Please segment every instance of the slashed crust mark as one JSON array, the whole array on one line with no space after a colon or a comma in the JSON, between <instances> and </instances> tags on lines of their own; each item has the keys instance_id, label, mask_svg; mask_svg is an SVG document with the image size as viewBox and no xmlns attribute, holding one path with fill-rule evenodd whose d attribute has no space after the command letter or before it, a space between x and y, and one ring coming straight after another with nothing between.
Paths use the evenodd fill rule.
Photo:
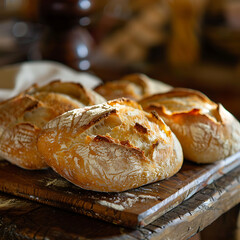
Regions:
<instances>
[{"instance_id":1,"label":"slashed crust mark","mask_svg":"<svg viewBox=\"0 0 240 240\"><path fill-rule=\"evenodd\" d=\"M139 133L143 134L147 134L148 133L148 129L141 125L142 124L136 123L135 123L134 127Z\"/></svg>"},{"instance_id":2,"label":"slashed crust mark","mask_svg":"<svg viewBox=\"0 0 240 240\"><path fill-rule=\"evenodd\" d=\"M112 144L121 146L136 153L139 157L140 154L142 160L145 160L146 162L150 162L149 161L145 156L144 152L138 148L132 145L128 140L124 141L119 141L116 139L109 136L107 136L97 135L96 137L92 139L92 142L104 142Z\"/></svg>"}]
</instances>

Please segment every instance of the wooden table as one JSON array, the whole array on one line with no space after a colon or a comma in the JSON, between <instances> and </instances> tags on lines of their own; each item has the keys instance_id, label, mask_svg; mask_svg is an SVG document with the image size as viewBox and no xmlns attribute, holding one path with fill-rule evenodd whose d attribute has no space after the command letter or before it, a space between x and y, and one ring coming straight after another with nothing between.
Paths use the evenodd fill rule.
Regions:
<instances>
[{"instance_id":1,"label":"wooden table","mask_svg":"<svg viewBox=\"0 0 240 240\"><path fill-rule=\"evenodd\" d=\"M4 193L0 193L0 239L14 240L17 239L43 239L47 240L76 239L176 239L187 239L192 236L201 231L222 215L225 219L216 222L215 226L210 227L209 231L204 230L201 239L236 239L237 232L232 230L236 228L236 220L238 216L240 197L240 166L239 166L204 188L178 206L143 228L132 229L119 226L72 212L59 209L13 196ZM227 210L230 214L223 215ZM220 226L220 222L225 224ZM216 231L211 231L215 227Z\"/></svg>"},{"instance_id":2,"label":"wooden table","mask_svg":"<svg viewBox=\"0 0 240 240\"><path fill-rule=\"evenodd\" d=\"M230 172L224 175L219 179L208 185L188 199L170 211L161 216L149 224L141 228L130 228L119 226L72 212L52 207L4 193L0 193L0 239L5 239L9 240L14 239L43 239L47 240L58 239L131 239L187 239L201 232L201 239L212 240L231 239L240 240L240 229L237 230L237 218L240 226L239 208L240 204L240 167L236 167ZM239 114L239 104L236 100L236 108ZM181 86L187 87L192 87L181 82Z\"/></svg>"}]
</instances>

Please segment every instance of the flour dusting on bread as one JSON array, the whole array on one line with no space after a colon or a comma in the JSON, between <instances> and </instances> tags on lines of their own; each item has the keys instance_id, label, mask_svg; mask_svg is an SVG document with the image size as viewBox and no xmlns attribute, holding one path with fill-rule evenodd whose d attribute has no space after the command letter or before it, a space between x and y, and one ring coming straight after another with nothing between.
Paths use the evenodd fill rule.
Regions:
<instances>
[{"instance_id":1,"label":"flour dusting on bread","mask_svg":"<svg viewBox=\"0 0 240 240\"><path fill-rule=\"evenodd\" d=\"M38 150L44 156L47 163L58 173L73 183L83 188L99 191L122 191L133 188L171 176L178 171L182 164L183 157L181 147L176 138L171 131L162 120L149 113L142 111L140 106L130 100L124 99L120 99L89 107L74 110L66 113L53 120L46 125L40 135L38 142Z\"/></svg>"},{"instance_id":2,"label":"flour dusting on bread","mask_svg":"<svg viewBox=\"0 0 240 240\"><path fill-rule=\"evenodd\" d=\"M83 87L82 85L76 83L66 82L54 81L44 86L38 87L36 84L31 87L17 96L13 98L0 103L0 156L12 163L20 167L28 169L37 169L46 168L47 165L39 153L36 146L38 135L42 127L51 120L68 111L88 105L93 105L98 103L105 102L105 99L96 93ZM59 125L72 124L70 120L65 122L58 122ZM50 141L54 141L53 135Z\"/></svg>"},{"instance_id":3,"label":"flour dusting on bread","mask_svg":"<svg viewBox=\"0 0 240 240\"><path fill-rule=\"evenodd\" d=\"M150 112L154 110L158 113L177 136L183 148L184 156L188 159L200 163L209 163L226 158L240 150L240 123L220 104L214 103L203 94L197 91L189 89L173 89L172 91L162 94L158 94L142 99L139 103L142 105L143 109Z\"/></svg>"}]
</instances>

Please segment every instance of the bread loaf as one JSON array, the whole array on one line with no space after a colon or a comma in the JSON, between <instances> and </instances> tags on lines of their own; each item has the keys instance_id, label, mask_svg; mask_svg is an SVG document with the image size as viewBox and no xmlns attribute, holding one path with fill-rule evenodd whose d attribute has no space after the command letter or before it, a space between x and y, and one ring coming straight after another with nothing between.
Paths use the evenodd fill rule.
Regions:
<instances>
[{"instance_id":1,"label":"bread loaf","mask_svg":"<svg viewBox=\"0 0 240 240\"><path fill-rule=\"evenodd\" d=\"M240 150L240 123L220 104L216 104L200 92L188 89L174 89L167 93L154 95L144 99L139 102L142 106L144 110L150 112L154 110L163 118L166 123L176 135L182 146L185 158L198 163L210 163L227 157L235 153Z\"/></svg>"},{"instance_id":2,"label":"bread loaf","mask_svg":"<svg viewBox=\"0 0 240 240\"><path fill-rule=\"evenodd\" d=\"M72 110L58 117L47 123L39 135L38 144L38 150L44 157L46 162L59 174L71 182L85 189L107 192L118 192L134 188L169 177L176 173L181 167L183 159L182 150L180 145L177 139L171 131L158 116L156 113L145 113L138 104L132 101L125 99L121 99L93 106Z\"/></svg>"},{"instance_id":3,"label":"bread loaf","mask_svg":"<svg viewBox=\"0 0 240 240\"><path fill-rule=\"evenodd\" d=\"M24 92L25 94L32 95L46 93L58 94L60 96L65 96L66 98L71 100L71 102L77 101L77 105L79 103L83 106L88 106L97 104L102 103L106 101L106 99L92 90L84 87L79 83L69 82L62 82L59 80L55 80L41 87L35 84ZM47 98L44 99L47 100ZM47 103L47 101L44 102Z\"/></svg>"},{"instance_id":4,"label":"bread loaf","mask_svg":"<svg viewBox=\"0 0 240 240\"><path fill-rule=\"evenodd\" d=\"M19 96L5 102L0 105L0 156L5 159L15 164L24 168L32 169L43 168L47 166L45 162L40 158L36 147L37 137L39 133L41 128L44 124L52 119L57 116L57 115L53 109L47 107L42 103L30 96L26 95L27 96Z\"/></svg>"},{"instance_id":5,"label":"bread loaf","mask_svg":"<svg viewBox=\"0 0 240 240\"><path fill-rule=\"evenodd\" d=\"M157 93L165 92L171 89L172 87L159 81L151 79L145 75L143 74L130 74L118 80L112 81L113 82L108 82L95 88L94 90L108 100L112 100L118 98L124 97L129 98L135 100L139 100L144 97Z\"/></svg>"},{"instance_id":6,"label":"bread loaf","mask_svg":"<svg viewBox=\"0 0 240 240\"><path fill-rule=\"evenodd\" d=\"M42 127L49 121L67 111L87 105L94 104L105 101L102 97L92 93L92 91L87 90L79 84L73 83L61 83L60 81L56 81L42 87L34 86L14 98L5 101L0 104L0 157L1 157L23 168L30 169L39 169L47 167L47 165L41 157L38 152L36 144L38 135Z\"/></svg>"}]
</instances>

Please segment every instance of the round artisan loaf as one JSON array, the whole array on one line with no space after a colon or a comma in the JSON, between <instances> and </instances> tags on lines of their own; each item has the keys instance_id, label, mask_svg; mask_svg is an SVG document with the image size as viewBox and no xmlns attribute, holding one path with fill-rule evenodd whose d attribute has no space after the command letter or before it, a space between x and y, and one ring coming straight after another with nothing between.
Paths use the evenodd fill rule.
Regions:
<instances>
[{"instance_id":1,"label":"round artisan loaf","mask_svg":"<svg viewBox=\"0 0 240 240\"><path fill-rule=\"evenodd\" d=\"M94 89L97 93L101 95L108 100L110 100L115 99L123 97L129 98L133 100L139 100L143 98L144 97L151 95L155 93L159 93L169 91L172 87L159 81L155 80L152 79L143 74L131 74L125 76L121 79L110 82L106 82L105 84L98 86Z\"/></svg>"},{"instance_id":2,"label":"round artisan loaf","mask_svg":"<svg viewBox=\"0 0 240 240\"><path fill-rule=\"evenodd\" d=\"M211 163L225 158L239 151L240 149L240 124L221 104L217 104L213 102L203 94L201 92L189 89L173 89L172 91L162 94L158 94L145 98L139 102L142 106L144 110L150 112L154 110L163 118L166 123L176 135L182 146L185 158L198 163Z\"/></svg>"},{"instance_id":3,"label":"round artisan loaf","mask_svg":"<svg viewBox=\"0 0 240 240\"><path fill-rule=\"evenodd\" d=\"M76 185L89 190L108 192L118 192L134 188L169 177L176 173L182 167L183 157L181 146L176 137L158 116L157 114L144 112L138 104L126 99L119 99L114 101L110 101L106 103L74 110L64 114L47 123L41 132L38 139L38 150L44 157L46 162L60 175Z\"/></svg>"},{"instance_id":4,"label":"round artisan loaf","mask_svg":"<svg viewBox=\"0 0 240 240\"><path fill-rule=\"evenodd\" d=\"M92 94L92 91L87 90L79 84L73 83L63 83L59 81L55 81L42 87L34 86L14 98L5 101L0 103L0 156L12 163L26 169L40 169L48 166L38 153L37 146L37 137L42 127L49 121L67 111L87 105L95 104L106 101L102 97L97 94Z\"/></svg>"}]
</instances>

